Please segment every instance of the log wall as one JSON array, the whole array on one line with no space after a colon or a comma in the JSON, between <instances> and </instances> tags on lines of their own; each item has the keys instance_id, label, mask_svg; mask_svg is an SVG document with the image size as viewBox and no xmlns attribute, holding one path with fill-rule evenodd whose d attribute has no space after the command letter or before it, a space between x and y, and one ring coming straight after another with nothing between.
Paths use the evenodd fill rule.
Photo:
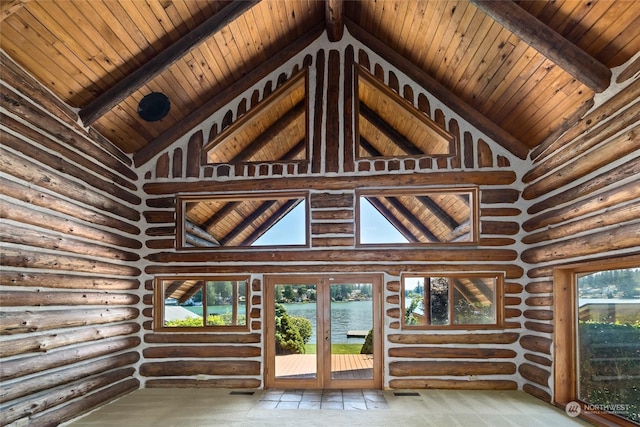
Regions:
<instances>
[{"instance_id":1,"label":"log wall","mask_svg":"<svg viewBox=\"0 0 640 427\"><path fill-rule=\"evenodd\" d=\"M0 151L2 270L0 282L0 407L3 425L15 422L30 426L55 425L91 410L138 388L140 383L136 376L136 365L140 358L138 347L140 343L138 318L140 259L140 198L137 194L138 178L128 158L93 133L78 126L76 114L52 96L1 53L2 65Z\"/></svg>"},{"instance_id":2,"label":"log wall","mask_svg":"<svg viewBox=\"0 0 640 427\"><path fill-rule=\"evenodd\" d=\"M578 262L585 263L640 253L640 128L638 124L640 117L640 81L637 77L623 88L619 85L613 89L618 93L591 111L578 123L552 144L544 144L533 152L534 165L522 180L527 184L522 194L530 203L528 218L523 224L525 249L520 257L528 265L524 317L524 330L520 341L525 361L517 368L524 381L524 390L546 401L553 399L553 336L554 330L553 271L555 267Z\"/></svg>"},{"instance_id":3,"label":"log wall","mask_svg":"<svg viewBox=\"0 0 640 427\"><path fill-rule=\"evenodd\" d=\"M385 273L384 308L385 388L424 387L481 389L517 389L519 382L517 367L524 271L518 260L518 237L523 213L521 192L517 184L525 162L476 130L429 93L364 47L352 42L342 51L320 49L295 58L232 105L214 115L143 167L146 197L143 215L148 224L144 243L147 251L145 271L144 348L140 374L147 387L258 387L263 385L263 314L262 285L265 274L296 273ZM303 250L175 250L175 195L267 191L308 190L310 209L310 248ZM480 244L472 247L454 246L398 250L357 248L355 241L356 190L360 188L404 188L408 186L459 186L472 185L480 187ZM306 65L309 69L310 113L308 163L284 162L202 165L202 146L244 113L247 105L254 105ZM466 331L436 332L399 330L401 273L427 271L496 271L505 273L505 328L470 334ZM456 136L455 154L447 158L419 156L407 158L355 158L354 123L336 111L354 111L352 62L363 66L408 102ZM213 274L251 274L253 278L251 305L251 329L246 333L208 333L194 334L153 332L153 280L154 275ZM326 96L337 80L344 80L345 90L338 96ZM232 365L227 367L232 352L239 352Z\"/></svg>"}]
</instances>

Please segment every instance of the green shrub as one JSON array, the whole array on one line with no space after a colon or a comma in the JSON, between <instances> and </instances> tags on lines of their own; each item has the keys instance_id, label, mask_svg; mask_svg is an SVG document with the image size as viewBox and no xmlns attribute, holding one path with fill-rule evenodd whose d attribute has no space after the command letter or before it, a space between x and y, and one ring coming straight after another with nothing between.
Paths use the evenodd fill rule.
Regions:
<instances>
[{"instance_id":1,"label":"green shrub","mask_svg":"<svg viewBox=\"0 0 640 427\"><path fill-rule=\"evenodd\" d=\"M365 341L360 351L360 354L373 354L373 335L372 330L371 328L365 338Z\"/></svg>"}]
</instances>

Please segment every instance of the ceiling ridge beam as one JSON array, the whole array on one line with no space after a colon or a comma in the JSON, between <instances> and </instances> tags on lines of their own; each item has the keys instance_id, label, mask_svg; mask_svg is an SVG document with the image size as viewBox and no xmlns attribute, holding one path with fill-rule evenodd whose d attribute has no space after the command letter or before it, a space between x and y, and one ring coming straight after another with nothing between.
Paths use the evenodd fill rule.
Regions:
<instances>
[{"instance_id":1,"label":"ceiling ridge beam","mask_svg":"<svg viewBox=\"0 0 640 427\"><path fill-rule=\"evenodd\" d=\"M330 42L337 42L342 39L344 31L344 4L343 0L324 0L325 8L325 18L327 34Z\"/></svg>"},{"instance_id":2,"label":"ceiling ridge beam","mask_svg":"<svg viewBox=\"0 0 640 427\"><path fill-rule=\"evenodd\" d=\"M610 69L525 10L510 0L470 0L475 6L501 25L516 35L523 41L595 92L600 93L610 86L612 74Z\"/></svg>"},{"instance_id":3,"label":"ceiling ridge beam","mask_svg":"<svg viewBox=\"0 0 640 427\"><path fill-rule=\"evenodd\" d=\"M256 4L260 0L244 0L233 2L215 14L143 65L110 88L79 111L79 116L85 126L89 126L141 87L180 59L187 53L198 46L208 38L222 29Z\"/></svg>"},{"instance_id":4,"label":"ceiling ridge beam","mask_svg":"<svg viewBox=\"0 0 640 427\"><path fill-rule=\"evenodd\" d=\"M365 46L370 49L430 93L447 106L463 119L510 152L514 155L523 160L527 158L530 149L523 142L513 136L474 108L420 68L392 48L376 38L354 22L345 17L347 28L352 36L358 40Z\"/></svg>"},{"instance_id":5,"label":"ceiling ridge beam","mask_svg":"<svg viewBox=\"0 0 640 427\"><path fill-rule=\"evenodd\" d=\"M181 120L173 125L134 154L134 164L139 167L149 161L162 150L168 147L175 141L200 124L218 110L223 107L279 68L314 41L323 32L323 23L316 26L274 55L267 61L262 63L252 70L247 70L243 78L235 82L204 103Z\"/></svg>"}]
</instances>

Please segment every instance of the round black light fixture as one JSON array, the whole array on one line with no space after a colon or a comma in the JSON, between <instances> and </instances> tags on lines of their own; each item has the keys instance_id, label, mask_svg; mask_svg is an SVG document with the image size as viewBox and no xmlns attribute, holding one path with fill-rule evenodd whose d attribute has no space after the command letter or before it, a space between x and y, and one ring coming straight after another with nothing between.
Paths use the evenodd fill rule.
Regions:
<instances>
[{"instance_id":1,"label":"round black light fixture","mask_svg":"<svg viewBox=\"0 0 640 427\"><path fill-rule=\"evenodd\" d=\"M164 118L169 112L171 105L169 98L165 94L158 92L153 92L143 97L138 106L138 115L144 120L150 122L158 121Z\"/></svg>"}]
</instances>

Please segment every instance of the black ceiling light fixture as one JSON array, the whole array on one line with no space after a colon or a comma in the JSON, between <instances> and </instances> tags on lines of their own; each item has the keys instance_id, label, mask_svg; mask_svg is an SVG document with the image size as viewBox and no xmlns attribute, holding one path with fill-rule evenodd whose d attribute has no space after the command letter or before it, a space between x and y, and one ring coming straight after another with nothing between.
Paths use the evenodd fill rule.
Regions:
<instances>
[{"instance_id":1,"label":"black ceiling light fixture","mask_svg":"<svg viewBox=\"0 0 640 427\"><path fill-rule=\"evenodd\" d=\"M143 97L138 106L138 114L144 121L153 122L158 121L164 118L168 113L171 107L170 99L164 94L160 92L153 92Z\"/></svg>"}]
</instances>

